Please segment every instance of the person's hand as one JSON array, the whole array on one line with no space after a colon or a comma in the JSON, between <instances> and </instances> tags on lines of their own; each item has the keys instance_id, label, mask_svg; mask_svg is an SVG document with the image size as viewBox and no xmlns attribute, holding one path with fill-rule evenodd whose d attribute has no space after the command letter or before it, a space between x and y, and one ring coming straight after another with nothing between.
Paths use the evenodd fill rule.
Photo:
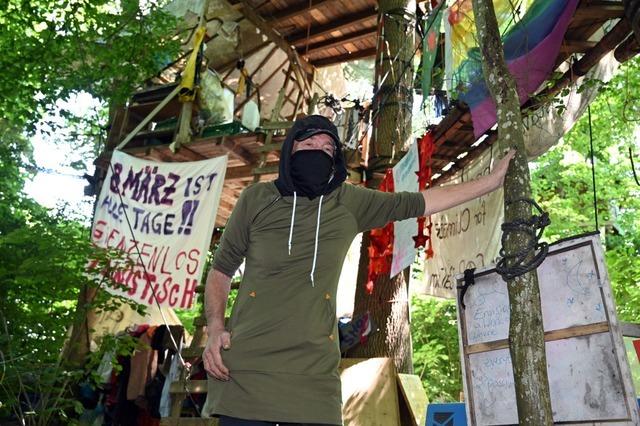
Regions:
<instances>
[{"instance_id":1,"label":"person's hand","mask_svg":"<svg viewBox=\"0 0 640 426\"><path fill-rule=\"evenodd\" d=\"M517 152L512 148L496 165L493 170L491 174L495 180L495 187L497 188L503 185L505 176L510 162Z\"/></svg>"},{"instance_id":2,"label":"person's hand","mask_svg":"<svg viewBox=\"0 0 640 426\"><path fill-rule=\"evenodd\" d=\"M231 345L230 340L230 333L223 328L207 328L208 336L207 344L203 353L203 359L205 370L211 375L217 379L226 381L229 380L229 371L222 361L221 350L225 350L229 349Z\"/></svg>"}]
</instances>

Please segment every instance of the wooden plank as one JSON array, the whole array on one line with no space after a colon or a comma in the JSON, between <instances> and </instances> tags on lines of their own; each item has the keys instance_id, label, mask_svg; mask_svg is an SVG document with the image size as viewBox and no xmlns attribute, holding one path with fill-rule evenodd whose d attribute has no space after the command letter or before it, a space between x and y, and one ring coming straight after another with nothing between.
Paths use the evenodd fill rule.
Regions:
<instances>
[{"instance_id":1,"label":"wooden plank","mask_svg":"<svg viewBox=\"0 0 640 426\"><path fill-rule=\"evenodd\" d=\"M406 374L398 373L397 378L402 397L403 396L410 411L411 417L414 422L413 426L423 426L426 421L426 409L429 401L422 383L419 376L412 374Z\"/></svg>"},{"instance_id":2,"label":"wooden plank","mask_svg":"<svg viewBox=\"0 0 640 426\"><path fill-rule=\"evenodd\" d=\"M369 48L364 50L354 51L354 52L326 58L315 60L311 62L315 67L321 67L354 60L366 58L370 57L375 56L376 52L376 48Z\"/></svg>"},{"instance_id":3,"label":"wooden plank","mask_svg":"<svg viewBox=\"0 0 640 426\"><path fill-rule=\"evenodd\" d=\"M335 31L340 31L356 25L366 21L377 16L377 12L376 7L372 6L368 8L351 14L343 18L335 20L326 24L315 27L312 26L307 37L307 33L306 29L287 37L287 41L291 44L297 47L303 46L307 40L311 40L331 33Z\"/></svg>"},{"instance_id":4,"label":"wooden plank","mask_svg":"<svg viewBox=\"0 0 640 426\"><path fill-rule=\"evenodd\" d=\"M628 337L640 338L640 324L631 323L625 322L621 322L621 327L622 335Z\"/></svg>"},{"instance_id":5,"label":"wooden plank","mask_svg":"<svg viewBox=\"0 0 640 426\"><path fill-rule=\"evenodd\" d=\"M575 53L583 53L589 50L595 46L597 42L585 40L569 40L565 39L562 44L560 48L561 52L570 54Z\"/></svg>"},{"instance_id":6,"label":"wooden plank","mask_svg":"<svg viewBox=\"0 0 640 426\"><path fill-rule=\"evenodd\" d=\"M608 1L592 1L587 4L578 8L574 15L574 19L598 20L605 21L611 19L622 18L624 15L624 6L622 2Z\"/></svg>"},{"instance_id":7,"label":"wooden plank","mask_svg":"<svg viewBox=\"0 0 640 426\"><path fill-rule=\"evenodd\" d=\"M280 152L282 147L280 144L279 144L272 143L267 145L263 145L257 148L257 152L263 153L266 152Z\"/></svg>"},{"instance_id":8,"label":"wooden plank","mask_svg":"<svg viewBox=\"0 0 640 426\"><path fill-rule=\"evenodd\" d=\"M253 177L253 172L254 166L250 165L242 166L231 167L226 170L225 180L229 180ZM279 161L272 161L266 163L266 167L273 167L277 168L279 165Z\"/></svg>"},{"instance_id":9,"label":"wooden plank","mask_svg":"<svg viewBox=\"0 0 640 426\"><path fill-rule=\"evenodd\" d=\"M545 332L545 342L558 340L592 334L601 333L609 331L609 326L608 322L599 322L601 323L596 323L559 330L553 330Z\"/></svg>"},{"instance_id":10,"label":"wooden plank","mask_svg":"<svg viewBox=\"0 0 640 426\"><path fill-rule=\"evenodd\" d=\"M279 130L288 129L292 127L293 125L293 121L268 121L263 123L259 126L258 130Z\"/></svg>"},{"instance_id":11,"label":"wooden plank","mask_svg":"<svg viewBox=\"0 0 640 426\"><path fill-rule=\"evenodd\" d=\"M239 159L246 164L252 164L256 162L257 158L250 152L240 144L231 140L228 136L223 136L220 145L225 148L228 153Z\"/></svg>"},{"instance_id":12,"label":"wooden plank","mask_svg":"<svg viewBox=\"0 0 640 426\"><path fill-rule=\"evenodd\" d=\"M369 359L341 359L340 371L342 386L342 397L343 403L342 412L344 424L351 426L400 426L400 417L398 405L398 390L395 367L392 360L388 358L373 358Z\"/></svg>"},{"instance_id":13,"label":"wooden plank","mask_svg":"<svg viewBox=\"0 0 640 426\"><path fill-rule=\"evenodd\" d=\"M609 326L607 322L597 323L572 327L564 329L547 331L544 334L545 342L560 340L568 338L588 335L592 334L601 333L609 331ZM466 351L469 354L478 353L501 349L505 349L509 347L508 339L499 340L490 342L468 345Z\"/></svg>"},{"instance_id":14,"label":"wooden plank","mask_svg":"<svg viewBox=\"0 0 640 426\"><path fill-rule=\"evenodd\" d=\"M269 23L273 25L283 21L300 15L307 14L317 9L322 6L330 6L334 4L339 4L339 0L309 0L292 6L273 14L273 18L269 19Z\"/></svg>"},{"instance_id":15,"label":"wooden plank","mask_svg":"<svg viewBox=\"0 0 640 426\"><path fill-rule=\"evenodd\" d=\"M115 149L120 150L143 128L177 95L180 89L178 84L169 95L158 104L156 106L134 129Z\"/></svg>"},{"instance_id":16,"label":"wooden plank","mask_svg":"<svg viewBox=\"0 0 640 426\"><path fill-rule=\"evenodd\" d=\"M242 12L247 19L253 23L260 31L262 33L284 51L289 59L293 63L298 63L304 70L308 74L313 74L313 67L305 60L297 56L291 46L280 34L275 31L273 27L266 22L254 9L246 0L242 0Z\"/></svg>"},{"instance_id":17,"label":"wooden plank","mask_svg":"<svg viewBox=\"0 0 640 426\"><path fill-rule=\"evenodd\" d=\"M308 56L314 53L320 52L330 48L342 46L346 43L350 43L367 38L374 37L377 31L377 27L375 26L358 31L349 33L340 37L333 38L303 47L297 48L299 54Z\"/></svg>"},{"instance_id":18,"label":"wooden plank","mask_svg":"<svg viewBox=\"0 0 640 426\"><path fill-rule=\"evenodd\" d=\"M190 158L192 161L196 161L200 160L207 159L207 157L200 153L194 150L186 145L182 145L180 148L183 154L187 154L185 155Z\"/></svg>"}]
</instances>

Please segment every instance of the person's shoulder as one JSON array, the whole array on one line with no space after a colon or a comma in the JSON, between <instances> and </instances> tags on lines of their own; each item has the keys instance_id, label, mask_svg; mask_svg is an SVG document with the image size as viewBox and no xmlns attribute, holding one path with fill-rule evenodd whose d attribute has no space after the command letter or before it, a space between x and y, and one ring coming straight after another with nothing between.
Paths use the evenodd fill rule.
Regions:
<instances>
[{"instance_id":1,"label":"person's shoulder","mask_svg":"<svg viewBox=\"0 0 640 426\"><path fill-rule=\"evenodd\" d=\"M243 194L254 196L262 194L267 194L274 193L274 190L278 191L273 182L258 182L256 183L252 183L243 189Z\"/></svg>"},{"instance_id":2,"label":"person's shoulder","mask_svg":"<svg viewBox=\"0 0 640 426\"><path fill-rule=\"evenodd\" d=\"M346 205L354 205L356 206L362 202L368 195L371 190L363 186L350 183L344 182L337 191L339 191L338 198L341 204Z\"/></svg>"},{"instance_id":3,"label":"person's shoulder","mask_svg":"<svg viewBox=\"0 0 640 426\"><path fill-rule=\"evenodd\" d=\"M341 198L342 196L350 197L355 197L360 196L367 193L371 191L371 190L361 185L358 185L347 182L344 182L339 189Z\"/></svg>"},{"instance_id":4,"label":"person's shoulder","mask_svg":"<svg viewBox=\"0 0 640 426\"><path fill-rule=\"evenodd\" d=\"M266 200L270 200L280 195L274 183L272 182L261 182L253 183L243 189L240 198L243 202L249 205L261 205Z\"/></svg>"}]
</instances>

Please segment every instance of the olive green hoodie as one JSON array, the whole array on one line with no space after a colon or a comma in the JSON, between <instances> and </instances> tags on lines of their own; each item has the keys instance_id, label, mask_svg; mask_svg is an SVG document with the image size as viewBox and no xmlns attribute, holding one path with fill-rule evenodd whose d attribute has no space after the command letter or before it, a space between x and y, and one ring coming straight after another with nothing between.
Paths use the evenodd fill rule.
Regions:
<instances>
[{"instance_id":1,"label":"olive green hoodie","mask_svg":"<svg viewBox=\"0 0 640 426\"><path fill-rule=\"evenodd\" d=\"M419 193L385 193L343 183L326 195L312 199L282 194L274 182L254 184L243 191L226 226L219 248L215 254L213 268L231 277L245 259L246 266L228 326L231 333L231 349L222 352L223 362L230 372L230 381L209 380L208 396L202 415L220 414L246 419L280 422L297 422L342 425L340 376L337 371L340 359L335 300L338 282L343 262L353 238L360 232L382 226L391 221L401 220L422 215L425 209L423 196ZM282 156L290 155L290 147L285 140Z\"/></svg>"}]
</instances>

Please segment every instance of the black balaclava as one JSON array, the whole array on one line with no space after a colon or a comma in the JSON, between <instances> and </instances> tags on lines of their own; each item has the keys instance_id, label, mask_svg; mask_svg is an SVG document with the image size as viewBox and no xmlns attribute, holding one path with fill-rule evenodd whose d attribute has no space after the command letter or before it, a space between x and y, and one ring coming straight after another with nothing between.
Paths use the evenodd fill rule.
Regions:
<instances>
[{"instance_id":1,"label":"black balaclava","mask_svg":"<svg viewBox=\"0 0 640 426\"><path fill-rule=\"evenodd\" d=\"M293 195L294 191L301 195L311 198L329 194L346 180L347 172L344 158L336 127L326 117L318 115L311 115L295 121L293 126L289 131L282 146L279 169L279 175L275 183L281 195L286 196ZM331 136L335 143L335 148L333 160L326 152L319 150L304 150L296 152L295 167L292 167L292 148L296 140L318 133L325 133Z\"/></svg>"}]
</instances>

